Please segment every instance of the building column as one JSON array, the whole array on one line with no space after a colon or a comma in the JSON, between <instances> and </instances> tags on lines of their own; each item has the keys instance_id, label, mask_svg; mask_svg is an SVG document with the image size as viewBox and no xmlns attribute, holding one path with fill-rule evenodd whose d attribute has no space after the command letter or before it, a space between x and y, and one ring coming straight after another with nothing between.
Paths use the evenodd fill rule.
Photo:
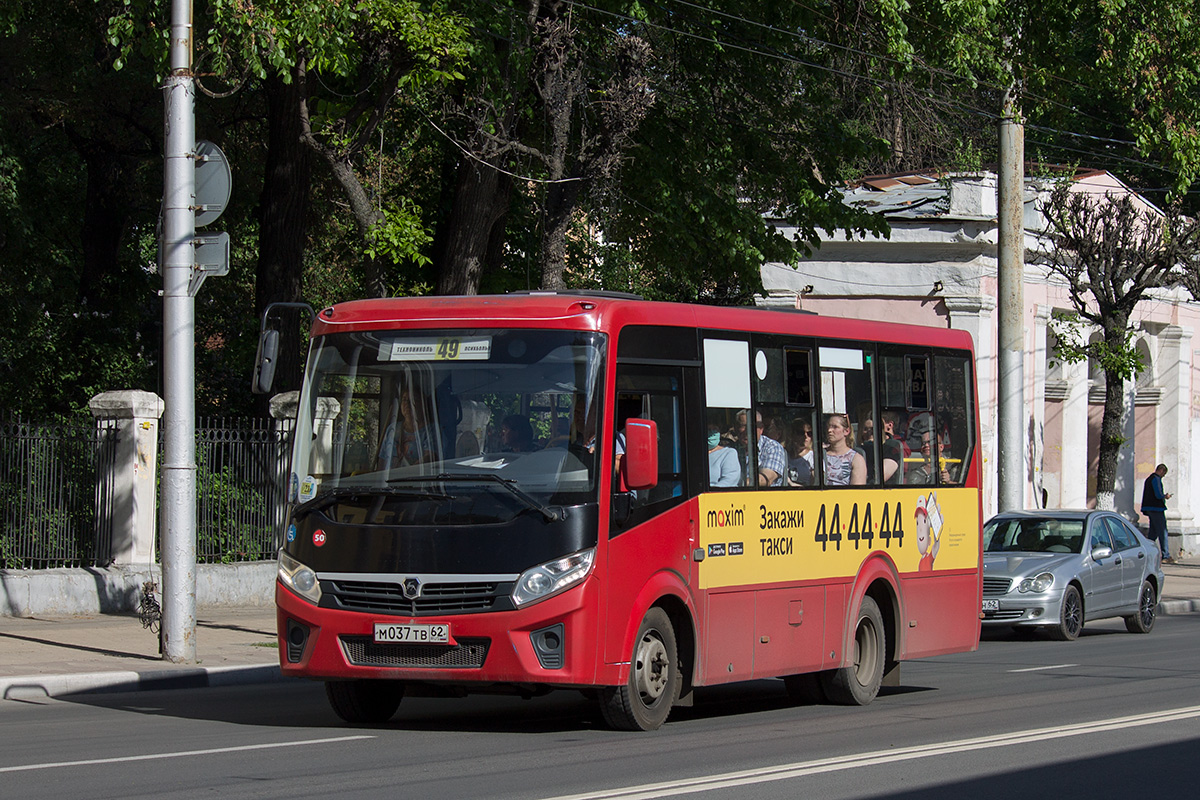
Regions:
<instances>
[{"instance_id":1,"label":"building column","mask_svg":"<svg viewBox=\"0 0 1200 800\"><path fill-rule=\"evenodd\" d=\"M98 427L115 422L116 428L116 455L107 466L109 474L97 476L111 491L110 509L112 525L111 553L114 565L152 565L155 560L157 485L157 447L159 420L164 410L163 400L153 393L136 390L117 390L100 393L89 401L89 407Z\"/></svg>"},{"instance_id":2,"label":"building column","mask_svg":"<svg viewBox=\"0 0 1200 800\"><path fill-rule=\"evenodd\" d=\"M1071 364L1064 364L1062 370L1067 389L1063 403L1062 416L1060 488L1060 507L1084 509L1088 501L1088 409L1089 379L1087 362L1085 360Z\"/></svg>"},{"instance_id":3,"label":"building column","mask_svg":"<svg viewBox=\"0 0 1200 800\"><path fill-rule=\"evenodd\" d=\"M1158 333L1159 355L1159 384L1164 392L1157 414L1158 426L1156 447L1160 461L1168 466L1168 484L1175 487L1167 514L1171 553L1195 553L1200 551L1200 531L1191 502L1192 469L1191 390L1191 330L1170 324Z\"/></svg>"},{"instance_id":4,"label":"building column","mask_svg":"<svg viewBox=\"0 0 1200 800\"><path fill-rule=\"evenodd\" d=\"M1032 387L1028 395L1030 399L1029 469L1033 493L1033 503L1026 503L1027 507L1043 508L1043 469L1045 444L1047 359L1048 337L1048 328L1052 313L1052 307L1039 304L1035 310L1034 344L1033 351Z\"/></svg>"},{"instance_id":5,"label":"building column","mask_svg":"<svg viewBox=\"0 0 1200 800\"><path fill-rule=\"evenodd\" d=\"M1134 444L1136 430L1135 409L1137 390L1136 381L1126 379L1123 383L1124 402L1121 423L1124 442L1119 449L1114 488L1114 509L1136 526L1139 519L1136 505L1140 500L1140 495L1136 495L1135 488L1137 484L1135 451Z\"/></svg>"},{"instance_id":6,"label":"building column","mask_svg":"<svg viewBox=\"0 0 1200 800\"><path fill-rule=\"evenodd\" d=\"M975 347L981 440L977 445L980 449L982 465L983 510L985 519L997 512L996 483L996 428L998 412L996 398L996 322L993 316L996 306L996 298L980 295L948 296L943 298L951 329L966 331L971 334Z\"/></svg>"}]
</instances>

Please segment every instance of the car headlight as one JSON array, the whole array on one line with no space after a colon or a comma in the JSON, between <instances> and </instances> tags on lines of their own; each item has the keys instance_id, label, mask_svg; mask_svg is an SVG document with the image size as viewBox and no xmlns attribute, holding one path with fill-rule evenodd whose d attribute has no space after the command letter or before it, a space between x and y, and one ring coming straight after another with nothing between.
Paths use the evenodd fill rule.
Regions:
<instances>
[{"instance_id":1,"label":"car headlight","mask_svg":"<svg viewBox=\"0 0 1200 800\"><path fill-rule=\"evenodd\" d=\"M525 571L518 579L511 595L513 603L518 607L543 600L559 593L581 582L590 572L594 559L594 547L586 550L533 567Z\"/></svg>"},{"instance_id":2,"label":"car headlight","mask_svg":"<svg viewBox=\"0 0 1200 800\"><path fill-rule=\"evenodd\" d=\"M321 592L316 572L280 549L278 559L278 576L281 582L302 597L314 604L318 604L321 597Z\"/></svg>"},{"instance_id":3,"label":"car headlight","mask_svg":"<svg viewBox=\"0 0 1200 800\"><path fill-rule=\"evenodd\" d=\"M1046 572L1031 578L1027 578L1021 581L1018 586L1018 591L1024 593L1041 593L1047 591L1054 584L1054 577L1052 573Z\"/></svg>"}]
</instances>

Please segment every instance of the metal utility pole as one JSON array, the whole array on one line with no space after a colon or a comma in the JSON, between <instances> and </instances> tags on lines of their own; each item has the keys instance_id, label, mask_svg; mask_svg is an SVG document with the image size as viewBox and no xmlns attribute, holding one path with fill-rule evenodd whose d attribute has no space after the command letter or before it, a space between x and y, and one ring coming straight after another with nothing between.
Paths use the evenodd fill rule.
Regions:
<instances>
[{"instance_id":1,"label":"metal utility pole","mask_svg":"<svg viewBox=\"0 0 1200 800\"><path fill-rule=\"evenodd\" d=\"M195 196L195 127L192 61L192 0L172 0L169 54L170 72L164 87L165 113L165 150L162 243L163 311L164 456L161 491L161 556L163 572L162 657L177 664L196 661L196 484L194 389L194 299L188 287L194 270Z\"/></svg>"},{"instance_id":2,"label":"metal utility pole","mask_svg":"<svg viewBox=\"0 0 1200 800\"><path fill-rule=\"evenodd\" d=\"M1023 283L1024 257L1023 193L1024 189L1024 139L1014 84L1006 94L999 129L998 212L998 418L997 449L998 483L998 511L1018 510L1024 507L1025 412L1023 399L1025 334Z\"/></svg>"}]
</instances>

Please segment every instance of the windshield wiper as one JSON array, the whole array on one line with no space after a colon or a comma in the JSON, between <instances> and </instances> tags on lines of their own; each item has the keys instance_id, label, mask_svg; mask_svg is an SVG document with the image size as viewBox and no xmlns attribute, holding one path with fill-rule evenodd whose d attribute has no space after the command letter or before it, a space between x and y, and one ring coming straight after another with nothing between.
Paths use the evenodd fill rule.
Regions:
<instances>
[{"instance_id":1,"label":"windshield wiper","mask_svg":"<svg viewBox=\"0 0 1200 800\"><path fill-rule=\"evenodd\" d=\"M449 500L454 498L450 495L431 491L418 491L394 488L390 486L354 486L352 487L336 487L320 492L316 497L299 505L294 509L293 514L300 515L322 510L335 503L351 497L359 497L375 499L381 496L401 497L432 500Z\"/></svg>"},{"instance_id":2,"label":"windshield wiper","mask_svg":"<svg viewBox=\"0 0 1200 800\"><path fill-rule=\"evenodd\" d=\"M410 476L395 478L388 481L389 484L399 482L473 482L484 481L497 483L524 503L527 507L540 513L547 522L555 522L566 518L566 509L554 509L536 499L516 486L514 481L506 479L494 474L484 473L454 474L442 473L435 476Z\"/></svg>"}]
</instances>

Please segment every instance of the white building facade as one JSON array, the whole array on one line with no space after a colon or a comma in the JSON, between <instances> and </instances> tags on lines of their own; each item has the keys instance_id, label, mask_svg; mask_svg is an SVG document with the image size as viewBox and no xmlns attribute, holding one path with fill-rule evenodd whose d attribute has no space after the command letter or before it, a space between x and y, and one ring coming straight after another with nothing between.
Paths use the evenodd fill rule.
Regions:
<instances>
[{"instance_id":1,"label":"white building facade","mask_svg":"<svg viewBox=\"0 0 1200 800\"><path fill-rule=\"evenodd\" d=\"M848 239L841 234L830 238L795 268L781 263L766 263L761 273L766 296L760 304L793 306L828 316L878 319L967 330L975 340L981 419L985 517L996 512L997 339L997 204L995 175L987 173L938 176L918 173L869 179L846 192L847 200L885 215L891 227L891 238ZM1200 528L1192 500L1200 481L1191 464L1199 463L1200 353L1192 337L1200 325L1200 306L1182 289L1158 291L1138 305L1131 322L1146 370L1126 387L1125 441L1119 456L1115 509L1144 527L1147 520L1138 513L1143 481L1159 462L1167 465L1168 521L1173 554L1200 552ZM1104 399L1104 372L1087 363L1063 364L1054 356L1053 312L1073 310L1065 287L1041 262L1043 220L1038 209L1049 190L1031 180L1025 197L1026 257L1024 293L1025 508L1094 506L1100 423ZM1108 172L1087 172L1074 176L1073 191L1100 193L1129 190ZM776 225L782 234L792 234L785 224Z\"/></svg>"}]
</instances>

